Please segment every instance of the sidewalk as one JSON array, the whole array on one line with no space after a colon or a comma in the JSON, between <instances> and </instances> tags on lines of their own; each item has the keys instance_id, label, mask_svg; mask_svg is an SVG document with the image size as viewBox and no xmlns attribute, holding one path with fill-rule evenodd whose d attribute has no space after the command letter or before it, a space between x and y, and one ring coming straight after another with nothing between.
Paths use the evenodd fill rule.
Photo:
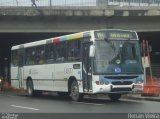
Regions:
<instances>
[{"instance_id":1,"label":"sidewalk","mask_svg":"<svg viewBox=\"0 0 160 119\"><path fill-rule=\"evenodd\" d=\"M1 89L0 94L9 95L26 95L26 92L23 90L14 90L8 89L6 90L2 90Z\"/></svg>"},{"instance_id":2,"label":"sidewalk","mask_svg":"<svg viewBox=\"0 0 160 119\"><path fill-rule=\"evenodd\" d=\"M125 99L139 100L143 100L152 101L156 101L160 102L160 95L159 97L151 96L141 96L141 94L128 94L121 97Z\"/></svg>"}]
</instances>

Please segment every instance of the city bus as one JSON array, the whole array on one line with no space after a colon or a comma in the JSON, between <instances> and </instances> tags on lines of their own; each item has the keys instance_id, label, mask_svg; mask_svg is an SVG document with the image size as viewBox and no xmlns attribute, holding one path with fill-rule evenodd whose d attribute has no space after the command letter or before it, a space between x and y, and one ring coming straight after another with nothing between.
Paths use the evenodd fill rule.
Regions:
<instances>
[{"instance_id":1,"label":"city bus","mask_svg":"<svg viewBox=\"0 0 160 119\"><path fill-rule=\"evenodd\" d=\"M140 84L139 85L143 84L143 70L140 50L139 40L136 31L114 29L102 29L98 30L94 30L76 33L47 39L34 42L27 43L14 46L11 49L11 83L13 87L18 88L22 88L26 90L28 96L35 96L40 94L45 91L57 92L59 96L69 96L72 100L77 101L82 100L84 95L101 94L108 95L109 98L114 101L118 100L122 94L132 93L135 90L134 85Z\"/></svg>"}]
</instances>

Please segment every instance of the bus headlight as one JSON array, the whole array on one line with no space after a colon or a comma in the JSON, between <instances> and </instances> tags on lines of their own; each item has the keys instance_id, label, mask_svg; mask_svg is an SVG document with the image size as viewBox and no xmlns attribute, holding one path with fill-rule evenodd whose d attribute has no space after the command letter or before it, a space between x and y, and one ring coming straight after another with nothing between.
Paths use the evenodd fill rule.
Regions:
<instances>
[{"instance_id":1,"label":"bus headlight","mask_svg":"<svg viewBox=\"0 0 160 119\"><path fill-rule=\"evenodd\" d=\"M2 79L0 79L0 84L2 81Z\"/></svg>"},{"instance_id":2,"label":"bus headlight","mask_svg":"<svg viewBox=\"0 0 160 119\"><path fill-rule=\"evenodd\" d=\"M107 81L96 81L96 84L99 85L105 85L103 84L107 85L110 83Z\"/></svg>"},{"instance_id":3,"label":"bus headlight","mask_svg":"<svg viewBox=\"0 0 160 119\"><path fill-rule=\"evenodd\" d=\"M104 81L100 81L100 85L104 85L106 83Z\"/></svg>"},{"instance_id":4,"label":"bus headlight","mask_svg":"<svg viewBox=\"0 0 160 119\"><path fill-rule=\"evenodd\" d=\"M142 84L143 82L143 80L138 80L134 83L137 84Z\"/></svg>"},{"instance_id":5,"label":"bus headlight","mask_svg":"<svg viewBox=\"0 0 160 119\"><path fill-rule=\"evenodd\" d=\"M110 83L107 81L105 81L105 85L108 85Z\"/></svg>"},{"instance_id":6,"label":"bus headlight","mask_svg":"<svg viewBox=\"0 0 160 119\"><path fill-rule=\"evenodd\" d=\"M100 85L100 81L98 81L94 82L98 85Z\"/></svg>"},{"instance_id":7,"label":"bus headlight","mask_svg":"<svg viewBox=\"0 0 160 119\"><path fill-rule=\"evenodd\" d=\"M106 83L103 81L96 81L97 86L98 85L102 85Z\"/></svg>"}]
</instances>

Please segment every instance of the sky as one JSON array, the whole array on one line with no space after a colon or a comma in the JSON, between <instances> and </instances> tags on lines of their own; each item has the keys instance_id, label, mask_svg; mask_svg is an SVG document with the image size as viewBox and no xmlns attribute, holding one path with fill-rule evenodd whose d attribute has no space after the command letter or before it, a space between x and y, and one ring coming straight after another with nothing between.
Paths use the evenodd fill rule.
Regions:
<instances>
[{"instance_id":1,"label":"sky","mask_svg":"<svg viewBox=\"0 0 160 119\"><path fill-rule=\"evenodd\" d=\"M67 6L95 6L96 4L96 0L36 0L37 7L38 6L50 6L50 4L51 2L53 6L59 5L64 6L62 5ZM0 0L0 6L31 6L31 0Z\"/></svg>"}]
</instances>

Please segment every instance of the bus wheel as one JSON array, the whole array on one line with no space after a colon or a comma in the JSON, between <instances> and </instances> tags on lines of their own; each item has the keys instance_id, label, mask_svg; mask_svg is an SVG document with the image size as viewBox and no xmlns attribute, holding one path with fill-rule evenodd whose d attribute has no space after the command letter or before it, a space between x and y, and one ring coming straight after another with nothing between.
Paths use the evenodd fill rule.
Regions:
<instances>
[{"instance_id":1,"label":"bus wheel","mask_svg":"<svg viewBox=\"0 0 160 119\"><path fill-rule=\"evenodd\" d=\"M109 93L108 95L111 100L114 101L118 101L120 99L121 95L120 93Z\"/></svg>"},{"instance_id":2,"label":"bus wheel","mask_svg":"<svg viewBox=\"0 0 160 119\"><path fill-rule=\"evenodd\" d=\"M83 94L79 93L79 89L77 81L74 80L71 85L71 94L70 95L73 101L81 101L83 98Z\"/></svg>"},{"instance_id":3,"label":"bus wheel","mask_svg":"<svg viewBox=\"0 0 160 119\"><path fill-rule=\"evenodd\" d=\"M27 92L28 96L31 96L29 97L33 96L34 89L33 88L33 83L30 79L27 83Z\"/></svg>"}]
</instances>

